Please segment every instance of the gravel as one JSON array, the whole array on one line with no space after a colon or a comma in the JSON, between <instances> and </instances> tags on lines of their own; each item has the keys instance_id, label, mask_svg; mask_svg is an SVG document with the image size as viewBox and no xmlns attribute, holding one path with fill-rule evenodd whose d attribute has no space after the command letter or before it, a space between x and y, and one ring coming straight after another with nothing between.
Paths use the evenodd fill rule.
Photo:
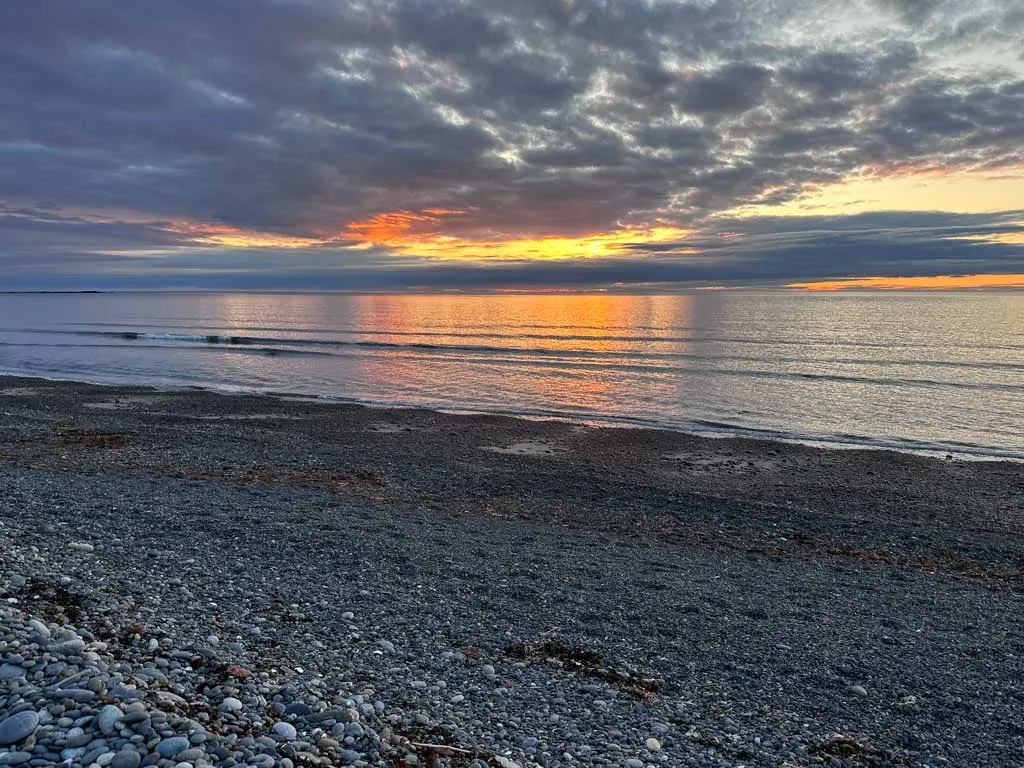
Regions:
<instances>
[{"instance_id":1,"label":"gravel","mask_svg":"<svg viewBox=\"0 0 1024 768\"><path fill-rule=\"evenodd\" d=\"M352 765L520 766L705 767L1024 766L1021 593L1015 583L866 558L737 549L616 529L610 509L588 526L580 509L558 521L466 509L452 502L465 488L424 500L263 482L118 471L107 454L102 466L62 468L49 463L0 470L0 765L66 765L72 768ZM279 446L199 433L188 449L230 463L259 445L263 462L285 461L299 449L282 437ZM737 500L709 499L678 507L679 517L719 515L723 525L765 527L764 508ZM1003 575L1024 564L1019 540L996 543ZM891 529L866 518L856 535L881 540ZM663 499L638 487L631 501L638 508ZM163 460L151 448L125 462ZM554 494L531 479L523 485L545 498ZM926 530L939 543L944 519ZM403 473L397 458L387 472ZM480 482L468 468L465 483Z\"/></svg>"}]
</instances>

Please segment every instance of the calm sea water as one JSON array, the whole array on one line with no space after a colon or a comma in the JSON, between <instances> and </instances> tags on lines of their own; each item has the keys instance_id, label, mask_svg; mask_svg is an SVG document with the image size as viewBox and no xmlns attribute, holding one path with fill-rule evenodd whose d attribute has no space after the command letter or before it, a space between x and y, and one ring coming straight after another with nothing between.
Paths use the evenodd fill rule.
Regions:
<instances>
[{"instance_id":1,"label":"calm sea water","mask_svg":"<svg viewBox=\"0 0 1024 768\"><path fill-rule=\"evenodd\" d=\"M706 434L738 434L982 456L1024 457L1024 292L876 293L800 293L768 290L661 295L385 295L197 293L0 295L0 373L97 382L206 387L222 390L287 392L366 402L661 426Z\"/></svg>"}]
</instances>

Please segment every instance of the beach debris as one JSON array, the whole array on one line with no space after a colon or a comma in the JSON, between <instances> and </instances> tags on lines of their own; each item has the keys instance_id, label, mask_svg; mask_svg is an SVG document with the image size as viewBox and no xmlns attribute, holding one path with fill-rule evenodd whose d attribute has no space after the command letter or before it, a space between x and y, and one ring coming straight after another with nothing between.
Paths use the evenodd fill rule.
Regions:
<instances>
[{"instance_id":1,"label":"beach debris","mask_svg":"<svg viewBox=\"0 0 1024 768\"><path fill-rule=\"evenodd\" d=\"M89 429L71 429L58 433L58 442L65 446L100 449L118 449L126 447L132 440L132 434L125 432L118 432Z\"/></svg>"},{"instance_id":2,"label":"beach debris","mask_svg":"<svg viewBox=\"0 0 1024 768\"><path fill-rule=\"evenodd\" d=\"M867 768L872 766L891 765L901 765L911 767L918 765L907 758L892 751L877 748L843 735L836 734L829 737L822 743L812 748L810 752L825 758L838 758L844 765L850 764Z\"/></svg>"},{"instance_id":3,"label":"beach debris","mask_svg":"<svg viewBox=\"0 0 1024 768\"><path fill-rule=\"evenodd\" d=\"M509 657L522 661L538 663L545 662L554 664L570 671L607 681L638 698L645 699L652 697L660 689L662 681L656 678L642 676L633 671L628 672L614 669L606 666L602 654L597 651L570 646L557 639L548 639L536 644L530 644L519 641L505 649Z\"/></svg>"}]
</instances>

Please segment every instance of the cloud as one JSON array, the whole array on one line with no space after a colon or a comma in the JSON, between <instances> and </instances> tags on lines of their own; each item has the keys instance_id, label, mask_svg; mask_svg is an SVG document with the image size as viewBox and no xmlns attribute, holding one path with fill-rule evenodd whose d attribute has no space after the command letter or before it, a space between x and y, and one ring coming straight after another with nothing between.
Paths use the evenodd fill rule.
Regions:
<instances>
[{"instance_id":1,"label":"cloud","mask_svg":"<svg viewBox=\"0 0 1024 768\"><path fill-rule=\"evenodd\" d=\"M1003 172L1019 168L1024 127L1024 14L1002 1L982 0L967 9L952 0L851 0L750 3L733 0L524 0L513 4L491 0L234 0L137 5L109 0L38 0L0 4L0 201L0 234L11 269L32 273L31 253L101 274L116 251L125 271L139 268L131 250L148 253L145 265L172 265L182 247L218 260L216 243L197 244L166 225L181 222L333 244L337 261L354 269L372 251L336 247L353 224L390 212L461 211L440 221L441 234L464 239L572 236L659 224L709 233L716 219L741 205L791 200L811 185L834 182L859 169ZM280 271L292 273L297 255L291 250L280 255ZM236 251L237 262L257 259L256 251ZM990 256L994 248L961 243ZM57 266L37 270L51 280Z\"/></svg>"}]
</instances>

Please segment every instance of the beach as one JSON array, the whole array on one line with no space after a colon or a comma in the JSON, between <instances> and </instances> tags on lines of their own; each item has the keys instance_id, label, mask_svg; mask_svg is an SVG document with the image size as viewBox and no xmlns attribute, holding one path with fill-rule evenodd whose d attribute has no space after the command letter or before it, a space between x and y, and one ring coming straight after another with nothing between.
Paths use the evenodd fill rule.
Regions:
<instances>
[{"instance_id":1,"label":"beach","mask_svg":"<svg viewBox=\"0 0 1024 768\"><path fill-rule=\"evenodd\" d=\"M1024 463L936 458L881 450L835 450L781 442L699 437L676 432L330 403L312 398L93 385L8 377L0 380L0 582L7 601L5 654L20 656L8 681L8 712L15 712L51 663L30 654L29 617L86 631L69 665L121 664L158 673L134 676L136 700L118 699L105 679L83 707L137 707L157 735L132 740L131 723L82 745L71 764L106 766L133 749L143 765L422 765L437 757L453 765L757 766L1024 765L1021 614L1024 607ZM41 722L31 750L0 743L0 763L42 765L68 748L67 727ZM204 736L176 754L158 745L202 730ZM161 706L163 730L151 724Z\"/></svg>"}]
</instances>

